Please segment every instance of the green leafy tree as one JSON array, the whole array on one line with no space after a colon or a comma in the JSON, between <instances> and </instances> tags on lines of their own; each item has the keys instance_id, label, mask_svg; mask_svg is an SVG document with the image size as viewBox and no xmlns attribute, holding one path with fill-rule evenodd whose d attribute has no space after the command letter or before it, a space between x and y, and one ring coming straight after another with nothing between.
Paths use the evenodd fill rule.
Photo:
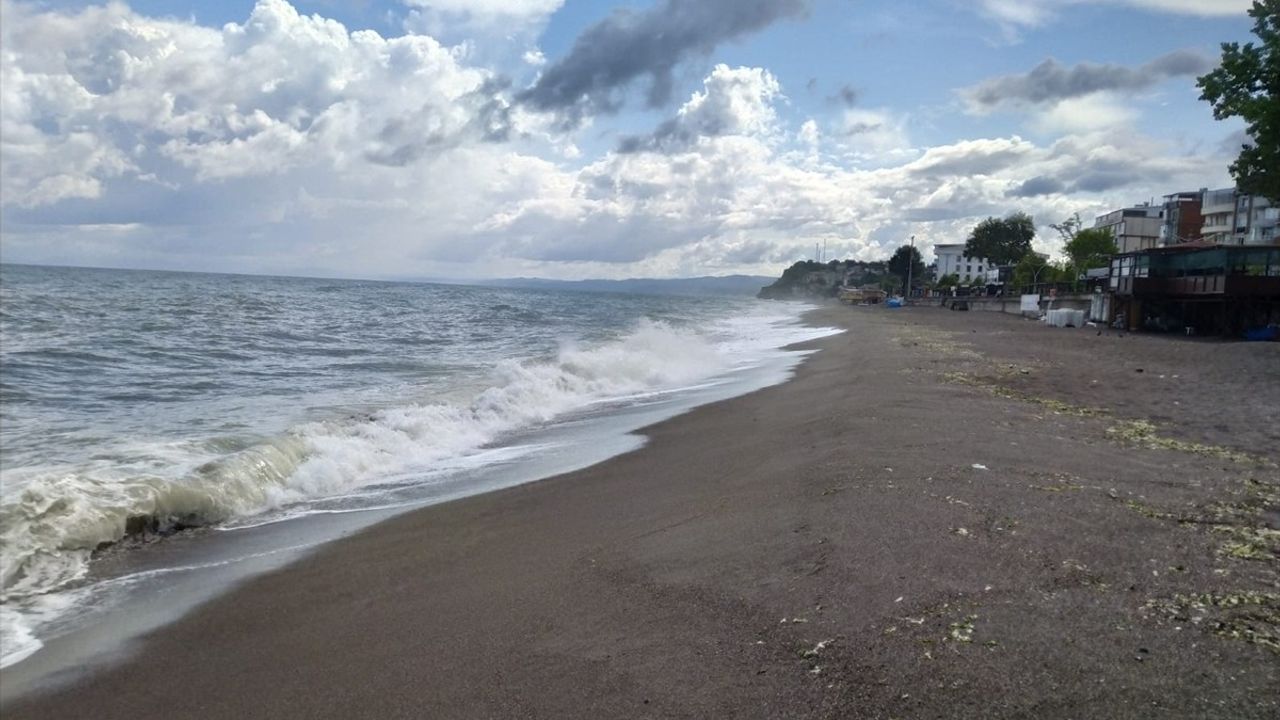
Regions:
<instances>
[{"instance_id":1,"label":"green leafy tree","mask_svg":"<svg viewBox=\"0 0 1280 720\"><path fill-rule=\"evenodd\" d=\"M908 275L908 268L910 268L910 273L913 280L924 281L925 266L920 251L909 245L903 245L898 248L891 257L888 263L888 272L901 278L900 282L904 288Z\"/></svg>"},{"instance_id":2,"label":"green leafy tree","mask_svg":"<svg viewBox=\"0 0 1280 720\"><path fill-rule=\"evenodd\" d=\"M966 242L964 254L966 258L984 258L994 265L1006 265L1016 262L1031 250L1031 242L1035 235L1035 226L1032 217L1023 212L1015 212L1004 218L989 217L981 222L974 228Z\"/></svg>"},{"instance_id":3,"label":"green leafy tree","mask_svg":"<svg viewBox=\"0 0 1280 720\"><path fill-rule=\"evenodd\" d=\"M960 284L960 280L959 275L955 273L947 274L938 279L938 280L934 286L940 289L954 287Z\"/></svg>"},{"instance_id":4,"label":"green leafy tree","mask_svg":"<svg viewBox=\"0 0 1280 720\"><path fill-rule=\"evenodd\" d=\"M1070 259L1071 263L1079 273L1093 268L1108 266L1110 256L1119 253L1114 237L1108 230L1099 228L1090 228L1078 231L1064 246L1063 251Z\"/></svg>"},{"instance_id":5,"label":"green leafy tree","mask_svg":"<svg viewBox=\"0 0 1280 720\"><path fill-rule=\"evenodd\" d=\"M1028 252L1019 261L1013 270L1012 281L1013 286L1019 288L1037 283L1053 282L1057 281L1057 268L1044 258L1033 252Z\"/></svg>"},{"instance_id":6,"label":"green leafy tree","mask_svg":"<svg viewBox=\"0 0 1280 720\"><path fill-rule=\"evenodd\" d=\"M1244 144L1237 159L1229 168L1241 191L1263 196L1275 202L1280 202L1280 0L1256 0L1247 14L1254 19L1253 33L1262 41L1258 44L1222 43L1222 59L1219 67L1198 79L1197 83L1202 92L1201 99L1212 104L1215 118L1220 120L1239 116L1246 122L1250 144Z\"/></svg>"}]
</instances>

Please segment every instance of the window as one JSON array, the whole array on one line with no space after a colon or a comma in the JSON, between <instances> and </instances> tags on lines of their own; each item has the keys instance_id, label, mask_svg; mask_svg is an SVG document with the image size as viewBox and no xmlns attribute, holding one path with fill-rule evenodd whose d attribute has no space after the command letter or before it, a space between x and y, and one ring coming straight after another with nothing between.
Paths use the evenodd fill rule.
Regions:
<instances>
[{"instance_id":1,"label":"window","mask_svg":"<svg viewBox=\"0 0 1280 720\"><path fill-rule=\"evenodd\" d=\"M978 274L983 272L983 268L980 264L977 269Z\"/></svg>"}]
</instances>

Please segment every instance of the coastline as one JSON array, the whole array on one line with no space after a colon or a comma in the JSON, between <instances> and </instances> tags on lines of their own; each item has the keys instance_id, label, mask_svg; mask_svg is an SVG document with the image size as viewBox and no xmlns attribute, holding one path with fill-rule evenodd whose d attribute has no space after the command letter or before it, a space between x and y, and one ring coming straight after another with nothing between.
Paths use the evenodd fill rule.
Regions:
<instances>
[{"instance_id":1,"label":"coastline","mask_svg":"<svg viewBox=\"0 0 1280 720\"><path fill-rule=\"evenodd\" d=\"M406 513L336 542L282 569L258 577L142 639L131 656L50 693L21 697L4 710L7 717L135 717L156 711L205 717L326 716L881 716L1140 715L1156 706L1175 715L1266 716L1276 712L1280 675L1273 649L1206 629L1219 619L1209 609L1201 622L1179 621L1178 596L1275 592L1275 557L1235 557L1222 551L1225 534L1168 520L1164 515L1275 489L1275 468L1186 447L1221 448L1234 436L1255 451L1274 435L1277 381L1252 391L1230 367L1217 398L1239 392L1237 419L1213 423L1210 394L1184 396L1189 424L1170 416L1161 426L1185 447L1107 434L1145 408L1140 394L1107 384L1105 393L1053 368L1054 357L1007 358L993 351L992 340L1080 344L1139 354L1155 380L1159 363L1184 362L1155 339L1070 335L1013 318L953 317L921 307L900 314L826 305L810 317L851 331L805 344L816 349L789 382L701 407L644 429L646 446L580 471ZM1246 369L1276 360L1273 348L1237 345Z\"/></svg>"}]
</instances>

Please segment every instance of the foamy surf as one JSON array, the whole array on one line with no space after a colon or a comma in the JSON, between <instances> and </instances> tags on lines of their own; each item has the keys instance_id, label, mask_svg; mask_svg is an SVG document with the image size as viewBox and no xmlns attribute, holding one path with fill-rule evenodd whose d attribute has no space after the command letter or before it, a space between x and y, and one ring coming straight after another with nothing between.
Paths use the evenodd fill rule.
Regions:
<instances>
[{"instance_id":1,"label":"foamy surf","mask_svg":"<svg viewBox=\"0 0 1280 720\"><path fill-rule=\"evenodd\" d=\"M461 400L415 402L295 426L278 435L247 445L242 439L216 437L201 442L157 442L149 446L133 444L127 462L96 461L83 464L7 471L4 485L22 488L0 506L0 665L11 665L39 650L41 630L75 608L96 550L133 536L157 536L194 526L250 528L310 514L334 513L393 506L380 502L386 487L434 482L437 478L489 463L514 462L536 448L505 442L508 438L584 411L647 402L671 394L717 385L724 376L756 365L780 347L829 333L798 325L791 308L771 308L752 317L724 319L712 332L643 319L607 343L564 342L555 357L546 361L501 360L493 366L490 383L467 394L458 387L443 395ZM148 456L137 458L137 447L155 448ZM354 505L335 507L335 500L357 501Z\"/></svg>"}]
</instances>

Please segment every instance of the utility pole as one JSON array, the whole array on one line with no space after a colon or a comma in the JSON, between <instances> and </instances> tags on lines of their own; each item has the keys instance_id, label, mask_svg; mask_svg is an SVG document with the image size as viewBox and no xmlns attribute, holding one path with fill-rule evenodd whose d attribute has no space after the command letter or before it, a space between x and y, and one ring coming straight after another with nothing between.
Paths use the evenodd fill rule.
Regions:
<instances>
[{"instance_id":1,"label":"utility pole","mask_svg":"<svg viewBox=\"0 0 1280 720\"><path fill-rule=\"evenodd\" d=\"M914 261L914 235L912 235L910 239L910 248L908 256L908 271L905 296L908 298L910 297L912 276Z\"/></svg>"}]
</instances>

